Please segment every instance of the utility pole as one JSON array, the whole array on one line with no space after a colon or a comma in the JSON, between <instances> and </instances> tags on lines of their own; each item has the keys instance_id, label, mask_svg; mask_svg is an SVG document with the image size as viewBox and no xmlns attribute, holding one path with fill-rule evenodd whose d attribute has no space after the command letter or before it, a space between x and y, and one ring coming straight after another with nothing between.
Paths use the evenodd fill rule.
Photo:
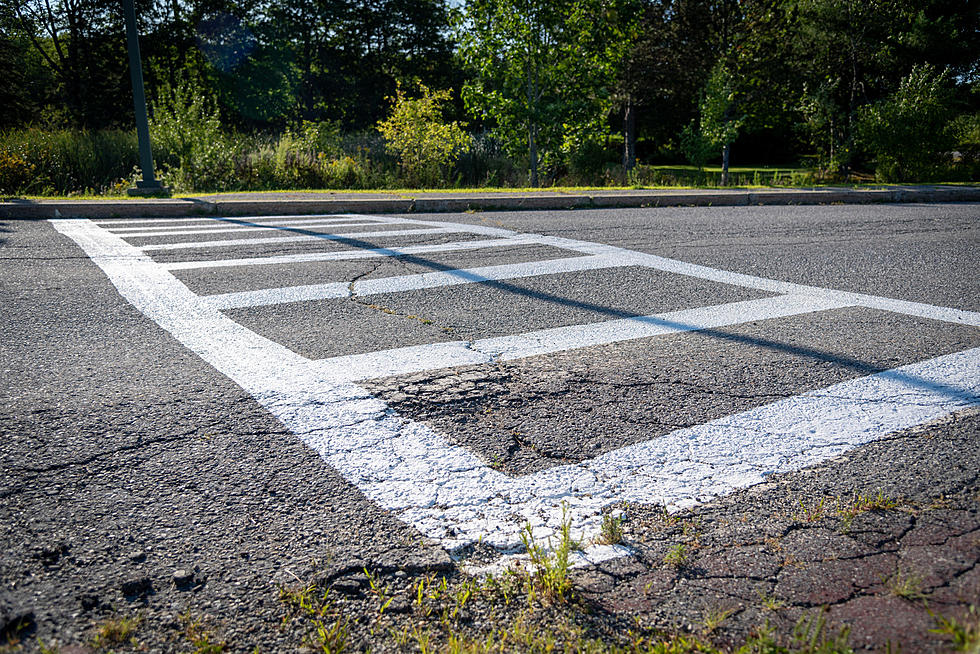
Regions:
<instances>
[{"instance_id":1,"label":"utility pole","mask_svg":"<svg viewBox=\"0 0 980 654\"><path fill-rule=\"evenodd\" d=\"M136 188L127 189L128 195L169 195L169 189L165 188L155 177L149 133L147 112L135 11L134 0L123 0L127 35L134 108L139 148L139 156L143 179L136 182Z\"/></svg>"}]
</instances>

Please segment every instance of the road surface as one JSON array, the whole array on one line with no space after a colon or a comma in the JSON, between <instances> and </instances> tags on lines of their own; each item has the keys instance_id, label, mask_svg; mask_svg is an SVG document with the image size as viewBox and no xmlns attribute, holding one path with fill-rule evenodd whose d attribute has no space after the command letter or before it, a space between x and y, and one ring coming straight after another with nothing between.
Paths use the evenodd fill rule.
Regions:
<instances>
[{"instance_id":1,"label":"road surface","mask_svg":"<svg viewBox=\"0 0 980 654\"><path fill-rule=\"evenodd\" d=\"M963 619L980 594L980 440L980 278L977 274L980 205L689 208L415 215L10 221L0 224L2 363L0 619L7 640L93 645L93 633L118 616L140 615L138 641L154 650L186 648L194 615L231 651L297 647L308 625L295 621L285 628L279 588L312 583L334 590L350 623L349 647L399 648L373 629L382 619L421 620L410 604L394 618L367 615L378 574L401 602L425 575L464 579L520 561L524 530L544 544L567 520L580 547L573 555L576 594L607 628L624 620L649 630L702 632L719 644L740 642L766 621L785 632L823 606L829 631L848 627L855 648L901 642L906 651L945 647L932 629L941 615ZM622 520L623 542L605 542L602 525Z\"/></svg>"}]
</instances>

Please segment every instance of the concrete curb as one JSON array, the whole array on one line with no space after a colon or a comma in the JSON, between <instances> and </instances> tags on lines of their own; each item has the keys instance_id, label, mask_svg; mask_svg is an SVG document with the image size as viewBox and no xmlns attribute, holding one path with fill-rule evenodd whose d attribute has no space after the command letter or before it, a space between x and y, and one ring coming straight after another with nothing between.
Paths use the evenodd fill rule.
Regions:
<instances>
[{"instance_id":1,"label":"concrete curb","mask_svg":"<svg viewBox=\"0 0 980 654\"><path fill-rule=\"evenodd\" d=\"M201 199L153 199L76 201L68 200L19 200L0 202L0 219L43 219L57 217L79 217L92 218L133 217L237 216L311 214L436 213L472 211L561 210L573 209L703 206L798 205L938 202L980 202L980 187L902 187L879 189L848 189L838 188L771 190L725 190L655 191L534 194L486 194L434 196L422 196L412 199L403 198L363 199L350 198L320 199L273 198L206 201Z\"/></svg>"}]
</instances>

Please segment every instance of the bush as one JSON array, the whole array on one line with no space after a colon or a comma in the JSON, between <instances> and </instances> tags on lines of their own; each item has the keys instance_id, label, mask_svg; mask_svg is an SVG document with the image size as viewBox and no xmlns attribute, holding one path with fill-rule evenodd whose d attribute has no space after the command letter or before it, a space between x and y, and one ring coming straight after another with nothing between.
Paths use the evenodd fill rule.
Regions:
<instances>
[{"instance_id":1,"label":"bush","mask_svg":"<svg viewBox=\"0 0 980 654\"><path fill-rule=\"evenodd\" d=\"M0 194L18 195L28 187L33 177L35 165L29 162L17 151L2 149L0 153Z\"/></svg>"},{"instance_id":2,"label":"bush","mask_svg":"<svg viewBox=\"0 0 980 654\"><path fill-rule=\"evenodd\" d=\"M954 150L956 159L953 172L956 179L964 181L974 181L980 178L980 113L969 113L958 116L951 125L951 131L955 140Z\"/></svg>"},{"instance_id":3,"label":"bush","mask_svg":"<svg viewBox=\"0 0 980 654\"><path fill-rule=\"evenodd\" d=\"M449 91L432 91L420 84L422 98L408 99L399 85L393 103L390 117L378 123L377 129L384 137L388 149L399 157L401 165L408 181L414 185L438 185L445 177L448 166L457 160L461 151L470 140L457 122L445 123L442 118L442 107L451 100Z\"/></svg>"},{"instance_id":4,"label":"bush","mask_svg":"<svg viewBox=\"0 0 980 654\"><path fill-rule=\"evenodd\" d=\"M570 180L573 184L595 184L602 183L609 175L610 168L616 166L616 155L608 151L603 142L594 138L586 138L574 145L567 154Z\"/></svg>"},{"instance_id":5,"label":"bush","mask_svg":"<svg viewBox=\"0 0 980 654\"><path fill-rule=\"evenodd\" d=\"M235 144L236 140L223 132L218 110L213 102L186 80L174 88L165 88L160 92L161 99L154 103L150 125L151 140L156 151L164 182L173 189L182 191L205 190L221 191L239 188L241 183L236 171L236 161L241 153Z\"/></svg>"},{"instance_id":6,"label":"bush","mask_svg":"<svg viewBox=\"0 0 980 654\"><path fill-rule=\"evenodd\" d=\"M715 147L711 140L703 135L696 121L693 121L682 130L679 136L680 148L687 160L699 170L703 170L704 166L715 151Z\"/></svg>"},{"instance_id":7,"label":"bush","mask_svg":"<svg viewBox=\"0 0 980 654\"><path fill-rule=\"evenodd\" d=\"M469 187L485 186L490 187L500 187L517 186L527 178L527 170L521 168L509 157L505 154L498 140L487 131L471 137L469 145L460 155L453 168L454 183Z\"/></svg>"},{"instance_id":8,"label":"bush","mask_svg":"<svg viewBox=\"0 0 980 654\"><path fill-rule=\"evenodd\" d=\"M933 67L927 64L914 67L911 73L902 80L897 91L884 100L861 108L858 113L856 130L859 142L873 158L877 178L885 182L917 181L931 181L946 171L953 142L949 127L952 114L948 72L936 74Z\"/></svg>"}]
</instances>

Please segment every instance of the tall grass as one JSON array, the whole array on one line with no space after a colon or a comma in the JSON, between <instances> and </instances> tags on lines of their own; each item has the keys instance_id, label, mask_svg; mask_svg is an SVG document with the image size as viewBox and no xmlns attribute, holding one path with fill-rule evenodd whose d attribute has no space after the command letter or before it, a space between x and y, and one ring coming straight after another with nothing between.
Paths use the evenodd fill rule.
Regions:
<instances>
[{"instance_id":1,"label":"tall grass","mask_svg":"<svg viewBox=\"0 0 980 654\"><path fill-rule=\"evenodd\" d=\"M177 192L258 191L300 189L390 189L411 187L396 159L386 152L382 138L377 132L342 134L330 123L308 123L279 135L231 133L207 116L197 124L189 124L185 116L172 116L169 122L157 119L153 127L153 145L158 177ZM98 194L124 194L138 175L138 148L135 133L121 131L45 130L33 128L0 132L0 196ZM581 163L547 179L557 186L703 187L720 185L720 173L712 169L699 170L690 166L639 166L628 176L600 152L602 161L590 168ZM490 136L476 134L467 148L436 185L445 188L522 187L527 185L527 164L508 157ZM808 169L765 170L748 168L733 171L732 181L735 186L805 186L828 182ZM962 147L962 160L948 170L948 181L977 179L978 148Z\"/></svg>"},{"instance_id":2,"label":"tall grass","mask_svg":"<svg viewBox=\"0 0 980 654\"><path fill-rule=\"evenodd\" d=\"M24 129L0 132L0 195L66 195L76 193L109 193L120 187L125 189L138 161L138 148L135 134L116 130L97 131Z\"/></svg>"}]
</instances>

